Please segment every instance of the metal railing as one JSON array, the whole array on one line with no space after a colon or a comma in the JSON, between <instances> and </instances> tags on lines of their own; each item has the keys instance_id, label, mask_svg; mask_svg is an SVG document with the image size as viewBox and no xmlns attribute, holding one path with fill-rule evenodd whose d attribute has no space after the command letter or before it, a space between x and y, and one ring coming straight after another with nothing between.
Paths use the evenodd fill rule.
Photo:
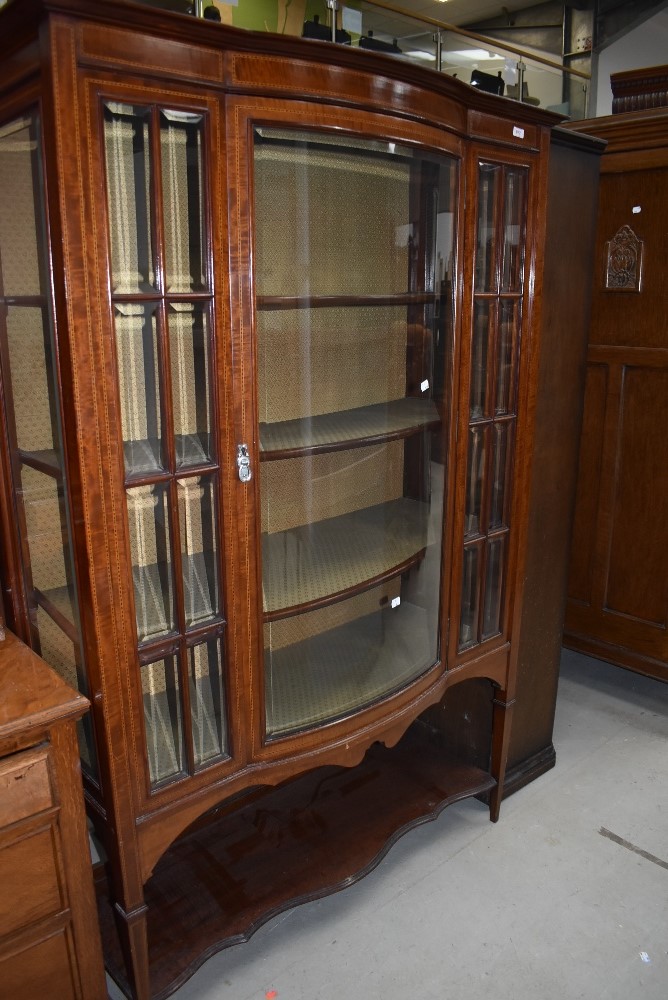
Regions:
<instances>
[{"instance_id":1,"label":"metal railing","mask_svg":"<svg viewBox=\"0 0 668 1000\"><path fill-rule=\"evenodd\" d=\"M558 62L541 52L502 42L425 15L407 11L398 5L378 0L320 0L321 13L312 13L304 28L304 35L382 51L459 78L480 88L524 102L542 106L576 119L587 117L591 75L586 71ZM583 63L586 52L575 53ZM312 2L308 9L315 10Z\"/></svg>"},{"instance_id":2,"label":"metal railing","mask_svg":"<svg viewBox=\"0 0 668 1000\"><path fill-rule=\"evenodd\" d=\"M589 50L584 48L564 54L560 63L537 48L521 47L468 30L382 0L275 0L275 17L270 15L272 4L259 11L256 0L237 0L232 5L226 0L216 4L213 0L142 0L148 4L219 20L239 27L302 35L308 38L353 45L386 53L461 79L479 88L526 103L543 106L573 119L587 118L591 75L586 69L589 64ZM591 47L591 38L581 39L585 42Z\"/></svg>"}]
</instances>

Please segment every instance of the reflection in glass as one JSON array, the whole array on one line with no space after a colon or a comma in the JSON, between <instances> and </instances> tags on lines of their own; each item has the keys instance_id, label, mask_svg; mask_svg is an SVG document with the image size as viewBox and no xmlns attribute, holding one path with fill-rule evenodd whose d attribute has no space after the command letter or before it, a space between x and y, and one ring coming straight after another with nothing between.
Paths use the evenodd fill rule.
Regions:
<instances>
[{"instance_id":1,"label":"reflection in glass","mask_svg":"<svg viewBox=\"0 0 668 1000\"><path fill-rule=\"evenodd\" d=\"M489 521L489 531L503 527L506 523L505 511L506 485L508 470L508 456L510 425L506 423L497 423L492 426L492 461L491 494Z\"/></svg>"},{"instance_id":2,"label":"reflection in glass","mask_svg":"<svg viewBox=\"0 0 668 1000\"><path fill-rule=\"evenodd\" d=\"M265 625L265 659L267 678L265 693L267 734L276 736L346 716L401 688L426 671L437 659L437 632L431 621L437 614L437 589L427 602L421 592L421 573L416 567L401 578L391 579L381 586L325 608Z\"/></svg>"},{"instance_id":3,"label":"reflection in glass","mask_svg":"<svg viewBox=\"0 0 668 1000\"><path fill-rule=\"evenodd\" d=\"M519 329L521 300L501 300L499 306L499 325L497 343L496 389L495 408L496 415L512 412L514 405L514 353L515 331Z\"/></svg>"},{"instance_id":4,"label":"reflection in glass","mask_svg":"<svg viewBox=\"0 0 668 1000\"><path fill-rule=\"evenodd\" d=\"M138 636L140 642L172 632L175 628L173 570L170 548L169 513L167 487L163 484L136 487L127 491L128 513Z\"/></svg>"},{"instance_id":5,"label":"reflection in glass","mask_svg":"<svg viewBox=\"0 0 668 1000\"><path fill-rule=\"evenodd\" d=\"M223 652L221 640L214 640L191 647L187 650L193 747L195 764L198 768L222 756L227 752L226 739L226 725L223 683Z\"/></svg>"},{"instance_id":6,"label":"reflection in glass","mask_svg":"<svg viewBox=\"0 0 668 1000\"><path fill-rule=\"evenodd\" d=\"M481 551L480 544L465 546L463 553L461 616L460 621L459 642L460 648L467 646L478 641L478 609L479 587L480 557Z\"/></svg>"},{"instance_id":7,"label":"reflection in glass","mask_svg":"<svg viewBox=\"0 0 668 1000\"><path fill-rule=\"evenodd\" d=\"M25 117L0 127L0 169L2 180L0 186L0 259L2 268L0 294L9 297L40 295L46 292L43 270L45 247L38 158L39 144L37 118Z\"/></svg>"},{"instance_id":8,"label":"reflection in glass","mask_svg":"<svg viewBox=\"0 0 668 1000\"><path fill-rule=\"evenodd\" d=\"M481 530L482 501L484 484L487 436L485 428L470 427L469 434L466 504L465 517L465 535L478 534Z\"/></svg>"},{"instance_id":9,"label":"reflection in glass","mask_svg":"<svg viewBox=\"0 0 668 1000\"><path fill-rule=\"evenodd\" d=\"M194 303L179 302L170 304L168 316L173 409L177 469L210 460L210 437L211 417L208 319L205 307Z\"/></svg>"},{"instance_id":10,"label":"reflection in glass","mask_svg":"<svg viewBox=\"0 0 668 1000\"><path fill-rule=\"evenodd\" d=\"M482 627L482 640L500 632L500 616L503 581L504 557L506 535L495 538L490 538L487 543L487 558Z\"/></svg>"},{"instance_id":11,"label":"reflection in glass","mask_svg":"<svg viewBox=\"0 0 668 1000\"><path fill-rule=\"evenodd\" d=\"M495 264L495 211L496 197L500 167L483 163L479 166L479 174L477 240L475 263L475 292L493 291L496 285Z\"/></svg>"},{"instance_id":12,"label":"reflection in glass","mask_svg":"<svg viewBox=\"0 0 668 1000\"><path fill-rule=\"evenodd\" d=\"M43 595L50 595L50 600L57 603L60 613L71 623L75 621L71 581L70 547L63 546L63 533L67 532L66 509L63 493L55 478L26 466L21 475L23 511L25 522L25 539L30 557L30 569L33 587Z\"/></svg>"},{"instance_id":13,"label":"reflection in glass","mask_svg":"<svg viewBox=\"0 0 668 1000\"><path fill-rule=\"evenodd\" d=\"M162 468L161 451L161 418L159 369L155 305L136 303L115 304L115 324L122 427L126 471L128 475L154 471Z\"/></svg>"},{"instance_id":14,"label":"reflection in glass","mask_svg":"<svg viewBox=\"0 0 668 1000\"><path fill-rule=\"evenodd\" d=\"M6 411L6 433L10 454L10 470L15 529L19 547L24 590L30 611L30 645L73 687L87 695L88 689L81 640L69 511L67 474L63 467L59 386L56 376L42 177L42 142L39 118L30 114L0 128L0 295L5 297L2 307L4 340L0 358L3 400ZM91 715L87 713L77 725L83 767L94 778L96 766Z\"/></svg>"},{"instance_id":15,"label":"reflection in glass","mask_svg":"<svg viewBox=\"0 0 668 1000\"><path fill-rule=\"evenodd\" d=\"M490 311L489 302L485 300L476 300L475 307L472 346L471 368L470 409L470 420L479 419L486 415L487 405L487 359L488 351Z\"/></svg>"},{"instance_id":16,"label":"reflection in glass","mask_svg":"<svg viewBox=\"0 0 668 1000\"><path fill-rule=\"evenodd\" d=\"M151 196L151 170L150 109L114 102L107 102L104 106L105 147L112 264L112 290L117 293L135 293L155 290L155 276L153 258Z\"/></svg>"},{"instance_id":17,"label":"reflection in glass","mask_svg":"<svg viewBox=\"0 0 668 1000\"><path fill-rule=\"evenodd\" d=\"M182 557L185 621L188 628L205 621L217 614L218 602L218 593L216 559L216 541L213 480L208 477L177 480L177 491Z\"/></svg>"},{"instance_id":18,"label":"reflection in glass","mask_svg":"<svg viewBox=\"0 0 668 1000\"><path fill-rule=\"evenodd\" d=\"M56 392L48 313L40 307L24 305L7 305L5 309L7 347L10 369L17 445L22 451L35 453L54 466L60 466L59 444L59 433L57 424Z\"/></svg>"},{"instance_id":19,"label":"reflection in glass","mask_svg":"<svg viewBox=\"0 0 668 1000\"><path fill-rule=\"evenodd\" d=\"M78 649L78 644L72 640L71 635L62 630L50 614L38 606L36 614L36 623L39 636L39 654L74 690L84 690L85 678ZM97 763L91 714L87 712L77 724L77 734L79 750L83 766L89 774L95 774L97 770ZM65 591L64 597L69 600Z\"/></svg>"},{"instance_id":20,"label":"reflection in glass","mask_svg":"<svg viewBox=\"0 0 668 1000\"><path fill-rule=\"evenodd\" d=\"M525 242L526 196L526 169L507 167L505 171L505 186L503 234L503 248L501 286L501 292L521 292L523 276L523 250Z\"/></svg>"},{"instance_id":21,"label":"reflection in glass","mask_svg":"<svg viewBox=\"0 0 668 1000\"><path fill-rule=\"evenodd\" d=\"M170 656L141 667L141 674L147 751L151 785L156 785L167 779L181 774L184 768L183 722L179 678L176 656Z\"/></svg>"},{"instance_id":22,"label":"reflection in glass","mask_svg":"<svg viewBox=\"0 0 668 1000\"><path fill-rule=\"evenodd\" d=\"M202 115L172 110L165 110L160 113L160 129L165 257L166 288L168 292L185 292L202 290L206 283L205 230L203 212Z\"/></svg>"},{"instance_id":23,"label":"reflection in glass","mask_svg":"<svg viewBox=\"0 0 668 1000\"><path fill-rule=\"evenodd\" d=\"M373 294L406 292L415 239L409 201L411 176L416 158L412 150L391 143L340 137L333 139L324 134L263 128L256 128L254 148L256 224L257 295L296 295Z\"/></svg>"}]
</instances>

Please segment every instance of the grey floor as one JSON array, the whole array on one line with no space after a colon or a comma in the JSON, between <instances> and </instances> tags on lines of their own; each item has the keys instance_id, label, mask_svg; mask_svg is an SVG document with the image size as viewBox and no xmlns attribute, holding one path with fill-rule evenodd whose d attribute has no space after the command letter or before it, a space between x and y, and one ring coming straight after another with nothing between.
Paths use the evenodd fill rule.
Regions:
<instances>
[{"instance_id":1,"label":"grey floor","mask_svg":"<svg viewBox=\"0 0 668 1000\"><path fill-rule=\"evenodd\" d=\"M179 1000L382 1000L637 1000L668 1000L668 686L564 650L555 729L556 767L504 802L498 825L490 824L485 808L473 799L450 807L436 820L406 834L373 873L345 891L285 913L261 928L249 942L213 956L174 996ZM110 996L115 1000L122 995L110 984Z\"/></svg>"}]
</instances>

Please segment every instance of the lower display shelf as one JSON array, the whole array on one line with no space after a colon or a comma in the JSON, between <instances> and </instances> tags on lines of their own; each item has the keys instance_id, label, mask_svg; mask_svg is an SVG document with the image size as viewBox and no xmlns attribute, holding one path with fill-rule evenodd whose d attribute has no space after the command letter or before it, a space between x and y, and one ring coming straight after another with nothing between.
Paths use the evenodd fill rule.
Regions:
<instances>
[{"instance_id":1,"label":"lower display shelf","mask_svg":"<svg viewBox=\"0 0 668 1000\"><path fill-rule=\"evenodd\" d=\"M328 767L317 769L277 787L252 793L252 799L178 839L163 856L146 886L151 995L156 1000L168 997L217 951L248 939L262 924L286 909L345 888L373 870L397 840L415 826L436 818L444 807L460 799L489 791L496 784L489 773L446 756L437 731L417 720L394 748L374 743L361 763L353 768ZM101 877L96 884L107 970L126 994L130 996L106 882Z\"/></svg>"},{"instance_id":2,"label":"lower display shelf","mask_svg":"<svg viewBox=\"0 0 668 1000\"><path fill-rule=\"evenodd\" d=\"M432 666L437 654L429 649L429 624L426 610L403 601L399 606L385 608L282 649L265 651L266 679L265 701L267 734L276 736L342 717L396 691Z\"/></svg>"}]
</instances>

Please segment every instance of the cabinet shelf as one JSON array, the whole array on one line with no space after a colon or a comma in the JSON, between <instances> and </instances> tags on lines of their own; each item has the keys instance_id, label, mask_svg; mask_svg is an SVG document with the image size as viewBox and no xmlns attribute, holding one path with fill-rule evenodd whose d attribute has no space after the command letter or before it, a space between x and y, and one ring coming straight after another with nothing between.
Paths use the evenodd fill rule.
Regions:
<instances>
[{"instance_id":1,"label":"cabinet shelf","mask_svg":"<svg viewBox=\"0 0 668 1000\"><path fill-rule=\"evenodd\" d=\"M72 620L72 599L70 590L66 586L42 591L35 589L33 593L36 602L74 644L78 642L77 630Z\"/></svg>"},{"instance_id":2,"label":"cabinet shelf","mask_svg":"<svg viewBox=\"0 0 668 1000\"><path fill-rule=\"evenodd\" d=\"M265 622L322 606L395 576L420 559L428 543L429 505L409 498L400 498L382 504L281 532L262 535L262 545Z\"/></svg>"},{"instance_id":3,"label":"cabinet shelf","mask_svg":"<svg viewBox=\"0 0 668 1000\"><path fill-rule=\"evenodd\" d=\"M30 467L59 481L62 479L62 470L58 460L57 452L53 449L44 449L29 451L19 450L18 455L22 464Z\"/></svg>"},{"instance_id":4,"label":"cabinet shelf","mask_svg":"<svg viewBox=\"0 0 668 1000\"><path fill-rule=\"evenodd\" d=\"M394 608L388 607L290 646L265 654L266 662L271 664L265 692L267 733L273 737L302 730L321 723L344 717L400 689L431 667L434 659L427 640L428 628L426 611L406 601Z\"/></svg>"},{"instance_id":5,"label":"cabinet shelf","mask_svg":"<svg viewBox=\"0 0 668 1000\"><path fill-rule=\"evenodd\" d=\"M397 293L361 295L347 295L343 294L329 295L290 296L284 295L257 295L256 304L258 310L268 311L298 309L367 306L419 305L433 303L439 298L438 294L431 292L401 292Z\"/></svg>"},{"instance_id":6,"label":"cabinet shelf","mask_svg":"<svg viewBox=\"0 0 668 1000\"><path fill-rule=\"evenodd\" d=\"M489 773L447 754L436 734L418 720L394 748L374 744L357 768L322 767L274 789L267 790L218 819L174 843L161 859L146 886L151 983L154 997L167 997L217 951L247 939L269 919L298 904L330 894L370 874L403 835L420 824L435 820L445 807L467 796L484 794L496 785ZM96 886L108 969L117 983L130 995L108 888L102 876ZM172 915L186 914L175 927Z\"/></svg>"},{"instance_id":7,"label":"cabinet shelf","mask_svg":"<svg viewBox=\"0 0 668 1000\"><path fill-rule=\"evenodd\" d=\"M437 427L441 420L434 400L412 397L405 398L334 413L328 413L306 418L260 424L260 456L262 460L276 460L311 453L320 453L371 444L381 440L390 440L411 435L425 429Z\"/></svg>"}]
</instances>

